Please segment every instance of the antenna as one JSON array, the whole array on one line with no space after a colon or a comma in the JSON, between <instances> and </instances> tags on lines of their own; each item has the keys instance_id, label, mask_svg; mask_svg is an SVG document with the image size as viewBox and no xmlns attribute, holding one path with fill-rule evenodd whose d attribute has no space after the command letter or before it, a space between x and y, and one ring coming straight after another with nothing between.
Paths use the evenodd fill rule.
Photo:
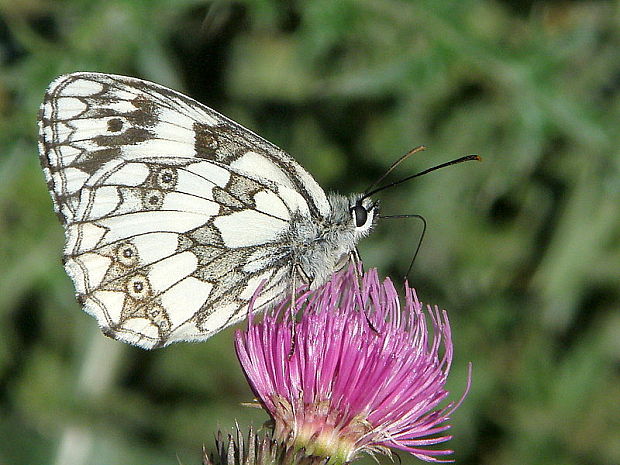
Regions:
<instances>
[{"instance_id":1,"label":"antenna","mask_svg":"<svg viewBox=\"0 0 620 465\"><path fill-rule=\"evenodd\" d=\"M395 186L415 178L445 167L469 161L481 161L481 158L477 155L468 155L451 161L440 164L404 178L400 180L391 183L365 192L361 198L359 199L360 201L381 191ZM375 182L373 186L377 184L395 167L411 155L424 149L424 146L420 146L407 153L394 164L390 168L386 174L381 177L379 181Z\"/></svg>"},{"instance_id":2,"label":"antenna","mask_svg":"<svg viewBox=\"0 0 620 465\"><path fill-rule=\"evenodd\" d=\"M412 155L426 149L426 147L421 145L412 149L393 163L387 171L365 191L361 197L357 201L356 205L360 205L363 200L383 190L393 187L417 177L421 176L436 170L449 166L469 161L482 161L478 155L469 155L446 162L427 169L399 180L379 187L375 187L387 177L395 168ZM423 216L415 214L401 215L379 216L382 219L405 218L415 218L421 220L423 224L422 232L405 277L406 280L410 274L424 238L427 228L427 224L426 220Z\"/></svg>"},{"instance_id":3,"label":"antenna","mask_svg":"<svg viewBox=\"0 0 620 465\"><path fill-rule=\"evenodd\" d=\"M426 150L427 146L421 145L412 149L395 161L386 172L382 175L363 192L367 192L370 191L387 177L394 169L411 156L416 153Z\"/></svg>"}]
</instances>

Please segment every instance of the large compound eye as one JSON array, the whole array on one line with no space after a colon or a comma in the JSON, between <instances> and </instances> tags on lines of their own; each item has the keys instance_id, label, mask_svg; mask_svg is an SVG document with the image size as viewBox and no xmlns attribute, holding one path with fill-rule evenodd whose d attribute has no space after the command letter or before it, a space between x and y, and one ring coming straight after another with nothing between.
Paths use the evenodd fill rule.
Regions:
<instances>
[{"instance_id":1,"label":"large compound eye","mask_svg":"<svg viewBox=\"0 0 620 465\"><path fill-rule=\"evenodd\" d=\"M368 213L365 207L359 204L358 204L350 208L352 212L355 221L356 227L360 227L364 226L368 218Z\"/></svg>"}]
</instances>

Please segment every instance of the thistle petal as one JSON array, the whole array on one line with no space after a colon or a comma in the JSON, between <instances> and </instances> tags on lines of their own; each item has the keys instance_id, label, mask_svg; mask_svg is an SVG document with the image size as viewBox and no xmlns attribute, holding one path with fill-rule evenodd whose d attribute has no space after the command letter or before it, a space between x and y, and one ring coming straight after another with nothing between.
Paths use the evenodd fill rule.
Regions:
<instances>
[{"instance_id":1,"label":"thistle petal","mask_svg":"<svg viewBox=\"0 0 620 465\"><path fill-rule=\"evenodd\" d=\"M450 454L452 450L427 448L447 441L452 437L444 433L450 426L446 423L467 394L469 385L460 400L440 407L449 394L445 387L453 356L453 349L449 320L446 312L420 303L414 290L405 283L405 303L402 309L397 292L389 278L380 283L376 270L368 270L360 284L353 268L338 274L323 287L311 293L304 288L298 289L295 309L302 316L292 332L290 304L287 300L274 310L266 313L261 322L249 317L248 330L236 332L235 344L239 360L254 392L274 421L275 427L274 438L297 450L304 448L307 454L329 458L329 463L349 463L362 453L386 452L391 448L407 452L425 461L442 461L438 457Z\"/></svg>"}]
</instances>

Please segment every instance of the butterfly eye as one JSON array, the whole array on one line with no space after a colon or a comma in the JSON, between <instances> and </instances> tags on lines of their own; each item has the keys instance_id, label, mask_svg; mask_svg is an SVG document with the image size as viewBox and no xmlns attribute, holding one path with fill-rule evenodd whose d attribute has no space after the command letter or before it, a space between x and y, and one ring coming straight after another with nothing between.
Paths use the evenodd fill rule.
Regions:
<instances>
[{"instance_id":1,"label":"butterfly eye","mask_svg":"<svg viewBox=\"0 0 620 465\"><path fill-rule=\"evenodd\" d=\"M355 221L356 227L360 227L364 226L367 220L368 216L368 212L364 206L358 204L352 207L351 208L352 213Z\"/></svg>"}]
</instances>

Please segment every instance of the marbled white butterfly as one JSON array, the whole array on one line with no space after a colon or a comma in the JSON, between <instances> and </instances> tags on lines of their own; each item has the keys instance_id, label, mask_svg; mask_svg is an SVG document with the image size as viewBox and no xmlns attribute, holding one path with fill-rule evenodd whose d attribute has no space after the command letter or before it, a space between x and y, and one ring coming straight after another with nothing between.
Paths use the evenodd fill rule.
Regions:
<instances>
[{"instance_id":1,"label":"marbled white butterfly","mask_svg":"<svg viewBox=\"0 0 620 465\"><path fill-rule=\"evenodd\" d=\"M41 160L55 209L65 228L64 266L75 285L77 298L87 312L96 318L105 335L146 348L160 347L174 342L203 340L246 316L248 302L261 282L267 282L254 308L261 309L285 297L294 284L308 283L313 289L324 283L334 272L356 256L356 243L371 230L378 208L366 195L327 195L310 175L284 151L215 111L178 92L150 82L123 76L83 72L58 77L48 88L39 114Z\"/></svg>"}]
</instances>

